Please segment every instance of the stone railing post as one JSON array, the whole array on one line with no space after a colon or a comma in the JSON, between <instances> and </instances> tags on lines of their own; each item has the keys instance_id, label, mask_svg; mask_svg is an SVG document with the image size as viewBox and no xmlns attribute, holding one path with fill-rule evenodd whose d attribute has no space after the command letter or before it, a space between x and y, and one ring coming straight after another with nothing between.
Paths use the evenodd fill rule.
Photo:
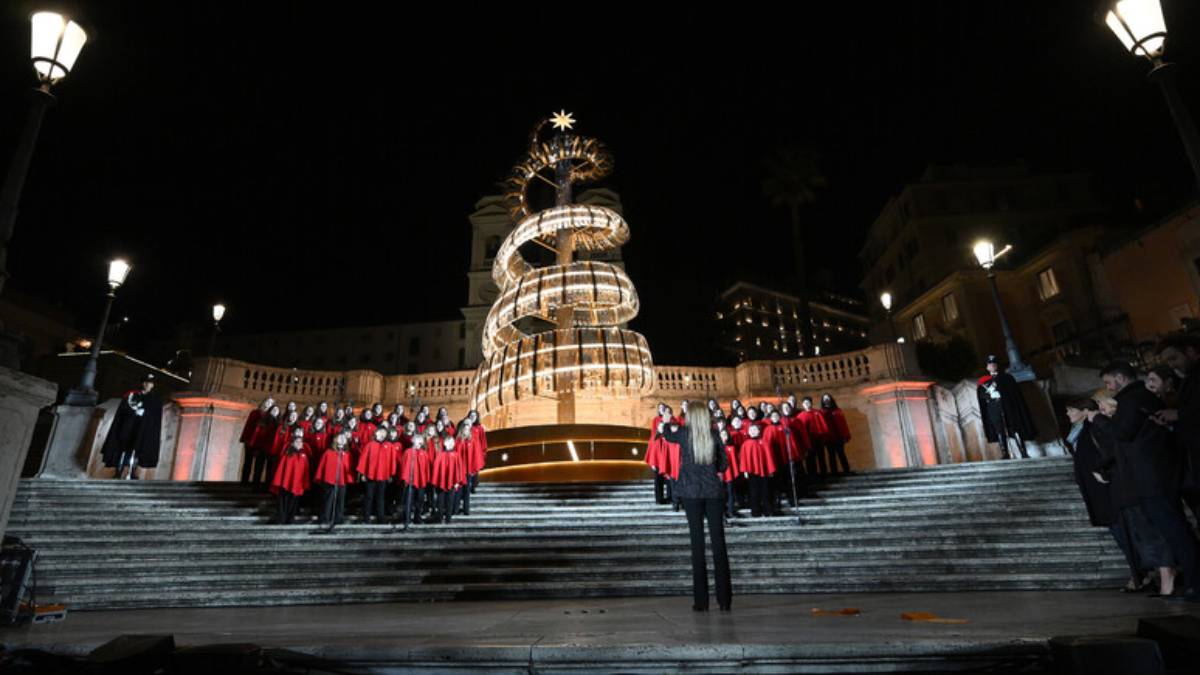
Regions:
<instances>
[{"instance_id":1,"label":"stone railing post","mask_svg":"<svg viewBox=\"0 0 1200 675\"><path fill-rule=\"evenodd\" d=\"M57 389L55 384L0 365L0 459L0 535L5 531L23 467L40 409L54 402Z\"/></svg>"},{"instance_id":2,"label":"stone railing post","mask_svg":"<svg viewBox=\"0 0 1200 675\"><path fill-rule=\"evenodd\" d=\"M859 393L866 399L876 463L879 468L893 468L935 465L939 463L937 437L930 398L933 381L898 381L865 386Z\"/></svg>"},{"instance_id":3,"label":"stone railing post","mask_svg":"<svg viewBox=\"0 0 1200 675\"><path fill-rule=\"evenodd\" d=\"M179 407L179 422L174 453L170 468L172 480L235 481L239 479L243 450L239 438L247 416L255 406L232 397L204 392L180 392L173 396Z\"/></svg>"},{"instance_id":4,"label":"stone railing post","mask_svg":"<svg viewBox=\"0 0 1200 675\"><path fill-rule=\"evenodd\" d=\"M345 396L348 401L353 401L357 408L369 406L378 401L382 401L383 394L384 376L378 372L366 370L355 370L345 372L346 383L345 388Z\"/></svg>"}]
</instances>

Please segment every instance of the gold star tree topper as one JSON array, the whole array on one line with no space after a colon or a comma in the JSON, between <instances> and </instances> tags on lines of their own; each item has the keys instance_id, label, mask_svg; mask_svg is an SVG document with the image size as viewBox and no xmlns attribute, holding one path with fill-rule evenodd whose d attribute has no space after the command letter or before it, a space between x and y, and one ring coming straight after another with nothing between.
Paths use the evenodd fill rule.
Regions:
<instances>
[{"instance_id":1,"label":"gold star tree topper","mask_svg":"<svg viewBox=\"0 0 1200 675\"><path fill-rule=\"evenodd\" d=\"M551 117L552 126L556 129L564 130L568 130L572 129L575 122L573 114L565 111L559 111Z\"/></svg>"}]
</instances>

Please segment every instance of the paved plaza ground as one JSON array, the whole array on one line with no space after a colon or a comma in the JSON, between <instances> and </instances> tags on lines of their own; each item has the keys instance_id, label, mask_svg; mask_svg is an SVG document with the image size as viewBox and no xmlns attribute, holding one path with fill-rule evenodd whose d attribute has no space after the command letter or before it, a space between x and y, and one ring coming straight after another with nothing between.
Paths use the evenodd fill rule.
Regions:
<instances>
[{"instance_id":1,"label":"paved plaza ground","mask_svg":"<svg viewBox=\"0 0 1200 675\"><path fill-rule=\"evenodd\" d=\"M736 597L733 613L694 613L687 597L520 601L78 612L59 624L28 626L0 633L7 648L37 648L80 655L120 634L173 634L178 646L220 643L249 643L292 650L333 660L366 673L410 667L419 669L449 667L545 672L584 669L630 672L670 669L831 672L870 664L878 670L910 670L924 662L946 666L1010 662L1014 668L1045 657L1051 636L1134 634L1138 618L1184 614L1200 615L1200 605L1172 603L1110 591L1078 592L1005 592L890 594L774 595ZM901 614L924 611L953 622L908 621ZM812 611L846 609L860 610L855 616L817 614Z\"/></svg>"}]
</instances>

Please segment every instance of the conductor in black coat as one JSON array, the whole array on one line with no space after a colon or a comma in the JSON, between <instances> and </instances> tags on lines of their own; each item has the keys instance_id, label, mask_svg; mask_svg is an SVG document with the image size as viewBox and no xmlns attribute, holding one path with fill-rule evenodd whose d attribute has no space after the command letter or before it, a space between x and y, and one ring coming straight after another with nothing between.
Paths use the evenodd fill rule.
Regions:
<instances>
[{"instance_id":1,"label":"conductor in black coat","mask_svg":"<svg viewBox=\"0 0 1200 675\"><path fill-rule=\"evenodd\" d=\"M1029 411L1015 379L1011 374L1001 372L998 359L995 355L988 355L986 366L988 374L978 380L977 393L981 418L988 442L1000 443L1006 458L1010 456L1007 438L1015 439L1022 458L1028 458L1025 442L1036 436L1036 429Z\"/></svg>"},{"instance_id":2,"label":"conductor in black coat","mask_svg":"<svg viewBox=\"0 0 1200 675\"><path fill-rule=\"evenodd\" d=\"M102 456L105 466L116 468L115 478L119 478L128 464L129 468L128 478L137 479L136 468L156 468L159 459L162 411L162 400L153 392L155 384L153 373L148 373L142 380L141 387L127 392L123 396L102 447Z\"/></svg>"},{"instance_id":3,"label":"conductor in black coat","mask_svg":"<svg viewBox=\"0 0 1200 675\"><path fill-rule=\"evenodd\" d=\"M705 557L704 522L707 521L711 540L715 578L715 592L720 609L725 612L731 610L732 594L730 570L724 534L724 487L720 477L726 466L726 458L722 442L713 427L708 409L700 402L691 402L688 407L689 413L685 426L663 423L659 431L667 441L679 444L681 467L673 494L682 501L689 525L693 579L694 611L707 611L709 604L707 585L707 567Z\"/></svg>"}]
</instances>

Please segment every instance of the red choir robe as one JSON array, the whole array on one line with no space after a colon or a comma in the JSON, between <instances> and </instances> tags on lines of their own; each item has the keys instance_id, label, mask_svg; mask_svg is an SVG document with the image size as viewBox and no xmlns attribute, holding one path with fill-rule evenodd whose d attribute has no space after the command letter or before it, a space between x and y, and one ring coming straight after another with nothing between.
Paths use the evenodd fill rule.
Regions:
<instances>
[{"instance_id":1,"label":"red choir robe","mask_svg":"<svg viewBox=\"0 0 1200 675\"><path fill-rule=\"evenodd\" d=\"M389 481L396 471L394 451L390 448L390 444L372 439L363 446L359 456L356 468L357 473L363 476L365 480L374 481Z\"/></svg>"},{"instance_id":2,"label":"red choir robe","mask_svg":"<svg viewBox=\"0 0 1200 675\"><path fill-rule=\"evenodd\" d=\"M471 428L471 451L473 456L473 460L469 468L473 468L472 475L480 472L486 466L487 444L486 430L481 424L474 424Z\"/></svg>"},{"instance_id":3,"label":"red choir robe","mask_svg":"<svg viewBox=\"0 0 1200 675\"><path fill-rule=\"evenodd\" d=\"M297 496L305 494L311 485L308 447L306 444L305 449L299 450L290 447L282 454L270 487L271 491L276 494L285 491Z\"/></svg>"},{"instance_id":4,"label":"red choir robe","mask_svg":"<svg viewBox=\"0 0 1200 675\"><path fill-rule=\"evenodd\" d=\"M292 438L293 428L283 423L277 426L268 452L271 456L276 457L280 456L284 450L290 443Z\"/></svg>"},{"instance_id":5,"label":"red choir robe","mask_svg":"<svg viewBox=\"0 0 1200 675\"><path fill-rule=\"evenodd\" d=\"M330 485L346 485L354 482L350 453L345 450L340 451L331 447L320 459L313 480Z\"/></svg>"},{"instance_id":6,"label":"red choir robe","mask_svg":"<svg viewBox=\"0 0 1200 675\"><path fill-rule=\"evenodd\" d=\"M306 444L311 448L311 453L315 463L328 448L333 436L327 428L319 432L311 430L306 433L305 440Z\"/></svg>"},{"instance_id":7,"label":"red choir robe","mask_svg":"<svg viewBox=\"0 0 1200 675\"><path fill-rule=\"evenodd\" d=\"M373 434L369 434L364 431L361 423L357 428L350 432L350 436L348 446L353 463L356 467L361 450L366 443L373 439Z\"/></svg>"},{"instance_id":8,"label":"red choir robe","mask_svg":"<svg viewBox=\"0 0 1200 675\"><path fill-rule=\"evenodd\" d=\"M762 442L770 449L774 463L778 467L785 466L787 461L787 451L785 446L784 429L782 424L777 425L769 422L763 427L761 438Z\"/></svg>"},{"instance_id":9,"label":"red choir robe","mask_svg":"<svg viewBox=\"0 0 1200 675\"><path fill-rule=\"evenodd\" d=\"M794 414L792 417L785 419L797 448L799 455L798 459L803 460L805 456L812 446L812 441L809 437L806 427L800 419L799 415Z\"/></svg>"},{"instance_id":10,"label":"red choir robe","mask_svg":"<svg viewBox=\"0 0 1200 675\"><path fill-rule=\"evenodd\" d=\"M815 444L824 443L826 440L828 429L824 416L817 409L810 411L801 411L796 415L804 426L811 443Z\"/></svg>"},{"instance_id":11,"label":"red choir robe","mask_svg":"<svg viewBox=\"0 0 1200 675\"><path fill-rule=\"evenodd\" d=\"M251 437L251 449L258 453L265 454L269 454L273 448L276 431L281 421L264 414L259 420Z\"/></svg>"},{"instance_id":12,"label":"red choir robe","mask_svg":"<svg viewBox=\"0 0 1200 675\"><path fill-rule=\"evenodd\" d=\"M827 429L825 439L830 442L841 443L846 443L851 440L851 436L847 422L841 409L835 408L833 409L822 409L821 414Z\"/></svg>"},{"instance_id":13,"label":"red choir robe","mask_svg":"<svg viewBox=\"0 0 1200 675\"><path fill-rule=\"evenodd\" d=\"M375 422L368 422L360 420L359 429L363 431L366 437L363 443L373 438L375 430L379 427Z\"/></svg>"},{"instance_id":14,"label":"red choir robe","mask_svg":"<svg viewBox=\"0 0 1200 675\"><path fill-rule=\"evenodd\" d=\"M401 451L399 465L399 476L401 481L411 484L414 488L423 489L429 484L431 475L431 464L428 453L424 447L418 449L411 446Z\"/></svg>"},{"instance_id":15,"label":"red choir robe","mask_svg":"<svg viewBox=\"0 0 1200 675\"><path fill-rule=\"evenodd\" d=\"M438 450L434 456L431 475L431 482L436 488L446 491L451 491L457 486L463 486L466 476L465 465L456 445L455 450Z\"/></svg>"},{"instance_id":16,"label":"red choir robe","mask_svg":"<svg viewBox=\"0 0 1200 675\"><path fill-rule=\"evenodd\" d=\"M305 431L305 434L307 434L311 428L315 417L310 419L302 419L298 421L297 425Z\"/></svg>"},{"instance_id":17,"label":"red choir robe","mask_svg":"<svg viewBox=\"0 0 1200 675\"><path fill-rule=\"evenodd\" d=\"M260 408L254 408L248 415L239 438L239 441L250 448L259 423L265 412Z\"/></svg>"},{"instance_id":18,"label":"red choir robe","mask_svg":"<svg viewBox=\"0 0 1200 675\"><path fill-rule=\"evenodd\" d=\"M740 448L739 453L739 467L743 473L757 476L770 477L776 472L776 466L772 450L760 439L747 437Z\"/></svg>"},{"instance_id":19,"label":"red choir robe","mask_svg":"<svg viewBox=\"0 0 1200 675\"><path fill-rule=\"evenodd\" d=\"M665 475L669 472L669 466L665 463L667 462L665 441L658 434L658 423L670 424L671 419L655 415L650 424L650 438L645 453L644 461L658 472Z\"/></svg>"},{"instance_id":20,"label":"red choir robe","mask_svg":"<svg viewBox=\"0 0 1200 675\"><path fill-rule=\"evenodd\" d=\"M722 481L728 483L734 481L740 474L737 461L737 448L732 441L724 446L724 450L726 454L727 462L727 467L721 476Z\"/></svg>"}]
</instances>

